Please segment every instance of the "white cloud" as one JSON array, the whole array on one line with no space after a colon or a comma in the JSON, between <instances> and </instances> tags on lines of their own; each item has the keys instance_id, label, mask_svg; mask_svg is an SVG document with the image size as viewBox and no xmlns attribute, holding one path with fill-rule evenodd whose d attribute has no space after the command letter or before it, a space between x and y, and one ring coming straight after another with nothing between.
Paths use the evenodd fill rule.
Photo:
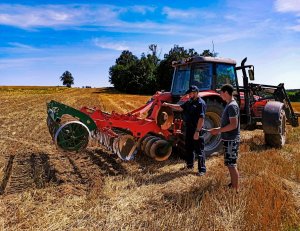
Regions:
<instances>
[{"instance_id":1,"label":"white cloud","mask_svg":"<svg viewBox=\"0 0 300 231\"><path fill-rule=\"evenodd\" d=\"M0 4L0 24L22 28L28 30L45 27L58 29L59 28L73 27L73 30L77 28L89 30L94 27L101 27L102 30L112 31L131 32L129 31L145 33L145 28L160 28L158 24L150 22L140 22L130 23L119 19L119 16L124 13L133 12L142 14L146 14L148 12L154 12L155 8L153 7L137 5L127 7L127 8L110 5L88 5L80 4L58 5L44 5L32 6L13 4Z\"/></svg>"},{"instance_id":2,"label":"white cloud","mask_svg":"<svg viewBox=\"0 0 300 231\"><path fill-rule=\"evenodd\" d=\"M49 5L29 6L13 4L0 4L0 24L5 25L13 26L22 28L27 29L39 27L53 27L76 26L81 26L85 25L92 26L108 26L118 21L118 16L122 11L122 9L113 6L105 5L96 5L92 6L84 5L77 5L73 4L67 5Z\"/></svg>"},{"instance_id":3,"label":"white cloud","mask_svg":"<svg viewBox=\"0 0 300 231\"><path fill-rule=\"evenodd\" d=\"M286 13L295 14L295 16L299 19L293 24L297 24L296 25L288 26L286 26L287 29L292 30L298 32L300 32L300 19L299 21L300 13L300 0L276 0L275 4L274 5L276 11L282 13Z\"/></svg>"},{"instance_id":4,"label":"white cloud","mask_svg":"<svg viewBox=\"0 0 300 231\"><path fill-rule=\"evenodd\" d=\"M300 0L276 0L275 5L275 9L279 12L285 12L283 13L290 12L296 12L300 14Z\"/></svg>"},{"instance_id":5,"label":"white cloud","mask_svg":"<svg viewBox=\"0 0 300 231\"><path fill-rule=\"evenodd\" d=\"M155 11L155 7L145 6L139 6L137 5L129 8L134 12L140 13L142 14L146 14L148 12L153 12Z\"/></svg>"},{"instance_id":6,"label":"white cloud","mask_svg":"<svg viewBox=\"0 0 300 231\"><path fill-rule=\"evenodd\" d=\"M125 45L124 41L123 43L117 42L119 43L109 42L108 42L102 39L97 38L93 40L94 44L98 47L106 49L110 49L118 51L129 50L129 47Z\"/></svg>"},{"instance_id":7,"label":"white cloud","mask_svg":"<svg viewBox=\"0 0 300 231\"><path fill-rule=\"evenodd\" d=\"M28 50L32 51L34 50L38 50L38 49L29 45L24 44L16 42L9 42L8 44L14 48L19 48L23 50Z\"/></svg>"},{"instance_id":8,"label":"white cloud","mask_svg":"<svg viewBox=\"0 0 300 231\"><path fill-rule=\"evenodd\" d=\"M147 20L134 22L125 21L120 19L119 16L130 12L136 12L141 14L145 14L149 12L153 13L158 13L155 7L137 5L125 7L121 7L110 5L88 5L80 4L58 5L45 5L31 6L11 4L0 4L0 24L13 26L29 30L44 27L58 29L70 29L89 30L113 32L134 33L170 36L176 35L180 37L199 37L199 32L204 31L207 33L219 33L215 30L216 26L215 21L216 17L216 13L197 8L183 10L168 7L164 7L160 13L165 14L168 20L164 23ZM123 44L119 44L115 45L110 42L107 42L101 45L97 42L98 46L118 50L129 47ZM212 19L207 27L206 19ZM226 27L223 22L222 28ZM196 20L200 18L205 20Z\"/></svg>"},{"instance_id":9,"label":"white cloud","mask_svg":"<svg viewBox=\"0 0 300 231\"><path fill-rule=\"evenodd\" d=\"M189 20L197 18L205 18L207 19L216 17L215 16L215 14L211 12L198 9L186 9L184 10L171 8L169 7L164 7L162 13L166 15L168 19L175 19L179 20L181 19L185 19Z\"/></svg>"},{"instance_id":10,"label":"white cloud","mask_svg":"<svg viewBox=\"0 0 300 231\"><path fill-rule=\"evenodd\" d=\"M297 25L288 27L288 29L298 32L300 32L300 23Z\"/></svg>"}]
</instances>

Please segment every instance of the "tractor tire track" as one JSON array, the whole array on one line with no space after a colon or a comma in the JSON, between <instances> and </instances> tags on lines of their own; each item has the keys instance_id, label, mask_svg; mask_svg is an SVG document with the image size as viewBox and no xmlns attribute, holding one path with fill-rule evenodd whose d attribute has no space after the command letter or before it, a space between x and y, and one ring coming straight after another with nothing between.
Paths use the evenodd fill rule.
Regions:
<instances>
[{"instance_id":1,"label":"tractor tire track","mask_svg":"<svg viewBox=\"0 0 300 231\"><path fill-rule=\"evenodd\" d=\"M106 152L98 149L94 152L87 150L86 153L89 157L93 164L97 165L101 172L105 175L109 175L114 176L127 173L126 169L119 163L118 162L118 157L115 155L109 154Z\"/></svg>"},{"instance_id":2,"label":"tractor tire track","mask_svg":"<svg viewBox=\"0 0 300 231\"><path fill-rule=\"evenodd\" d=\"M5 187L4 192L5 194L9 194L21 192L26 190L30 188L34 185L34 182L31 176L32 176L32 171L30 162L30 156L28 155L16 155L14 159L13 160L10 177L9 177L6 188Z\"/></svg>"},{"instance_id":3,"label":"tractor tire track","mask_svg":"<svg viewBox=\"0 0 300 231\"><path fill-rule=\"evenodd\" d=\"M67 157L58 152L50 154L42 153L23 153L14 155L9 157L3 170L4 174L0 183L0 195L5 195L19 193L31 189L41 189L51 185L57 185L65 184L75 188L80 184L84 185L87 180L83 181L85 178L78 174L78 169L74 168L74 162Z\"/></svg>"},{"instance_id":4,"label":"tractor tire track","mask_svg":"<svg viewBox=\"0 0 300 231\"><path fill-rule=\"evenodd\" d=\"M49 156L43 153L37 154L32 153L30 159L31 163L32 173L33 179L36 186L36 188L44 188L48 183L53 182L58 182L57 180L56 173L54 167L50 165L49 158Z\"/></svg>"},{"instance_id":5,"label":"tractor tire track","mask_svg":"<svg viewBox=\"0 0 300 231\"><path fill-rule=\"evenodd\" d=\"M6 166L5 176L2 181L1 188L1 194L12 194L22 192L28 189L35 188L37 189L44 188L51 183L57 184L59 183L56 176L56 171L54 167L50 164L48 155L44 153L30 153L32 154L27 153L25 154L20 154L10 157Z\"/></svg>"},{"instance_id":6,"label":"tractor tire track","mask_svg":"<svg viewBox=\"0 0 300 231\"><path fill-rule=\"evenodd\" d=\"M98 166L94 164L90 157L84 152L79 152L81 153L67 153L66 156L71 164L74 170L74 172L77 176L79 181L82 185L87 193L93 188L95 187L102 188L103 180L103 176L105 173L101 171Z\"/></svg>"},{"instance_id":7,"label":"tractor tire track","mask_svg":"<svg viewBox=\"0 0 300 231\"><path fill-rule=\"evenodd\" d=\"M50 155L50 159L49 161L51 166L55 166L55 177L58 184L66 184L75 185L80 184L82 183L80 174L78 176L78 171L75 167L74 169L74 164L64 153L58 152L56 152L52 155Z\"/></svg>"},{"instance_id":8,"label":"tractor tire track","mask_svg":"<svg viewBox=\"0 0 300 231\"><path fill-rule=\"evenodd\" d=\"M40 189L45 188L51 185L57 186L60 185L66 185L69 189L73 189L81 194L84 193L89 193L96 190L99 191L102 189L104 177L108 175L116 176L127 171L109 154L102 151L97 153L93 151L88 150L80 153L54 152L50 154L42 152L28 152L20 153L7 157L3 170L3 176L0 182L0 195L6 195L24 192L24 191L32 189Z\"/></svg>"},{"instance_id":9,"label":"tractor tire track","mask_svg":"<svg viewBox=\"0 0 300 231\"><path fill-rule=\"evenodd\" d=\"M15 156L9 156L3 172L4 172L3 177L1 181L0 188L0 194L1 196L4 192L11 174L13 162Z\"/></svg>"}]
</instances>

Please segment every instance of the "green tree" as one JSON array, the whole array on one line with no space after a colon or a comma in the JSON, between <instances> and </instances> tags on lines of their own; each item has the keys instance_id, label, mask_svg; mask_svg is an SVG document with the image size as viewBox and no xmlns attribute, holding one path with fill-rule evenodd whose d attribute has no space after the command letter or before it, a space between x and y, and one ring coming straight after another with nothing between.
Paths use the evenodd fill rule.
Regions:
<instances>
[{"instance_id":1,"label":"green tree","mask_svg":"<svg viewBox=\"0 0 300 231\"><path fill-rule=\"evenodd\" d=\"M137 64L138 60L138 58L132 54L133 53L127 50L124 50L118 59L116 59L116 64L110 67L109 72L109 82L118 90L122 92L128 92L127 87L128 89L128 83L132 80L130 79L135 77L133 72Z\"/></svg>"},{"instance_id":2,"label":"green tree","mask_svg":"<svg viewBox=\"0 0 300 231\"><path fill-rule=\"evenodd\" d=\"M109 70L109 82L119 91L128 93L147 94L151 94L158 90L163 90L170 91L172 80L174 69L171 62L180 60L184 58L191 57L200 55L193 49L185 49L176 45L168 52L170 53L164 55L164 59L160 61L157 55L157 45L153 44L148 46L150 53L146 55L143 52L140 59L127 50L123 51L120 56L116 61L115 65L111 66ZM201 55L204 56L216 56L216 53L213 53L208 50L204 50Z\"/></svg>"},{"instance_id":3,"label":"green tree","mask_svg":"<svg viewBox=\"0 0 300 231\"><path fill-rule=\"evenodd\" d=\"M216 57L218 53L212 52L208 49L204 50L203 51L200 55L200 56L209 57Z\"/></svg>"},{"instance_id":4,"label":"green tree","mask_svg":"<svg viewBox=\"0 0 300 231\"><path fill-rule=\"evenodd\" d=\"M174 70L172 66L172 61L177 61L182 59L185 58L198 55L198 53L193 49L186 50L184 47L179 47L178 45L174 45L174 46L169 52L169 53L164 55L164 59L159 63L157 70L157 88L161 90L164 90L169 91L171 88L172 79Z\"/></svg>"},{"instance_id":5,"label":"green tree","mask_svg":"<svg viewBox=\"0 0 300 231\"><path fill-rule=\"evenodd\" d=\"M116 64L109 68L109 73L110 77L109 78L110 83L113 84L116 89L123 92L132 93L141 93L145 94L152 93L157 89L155 89L156 83L156 68L159 61L156 55L157 51L157 45L152 44L148 47L152 54L144 55L146 54L142 53L140 60L129 51L123 51L120 56L116 61Z\"/></svg>"},{"instance_id":6,"label":"green tree","mask_svg":"<svg viewBox=\"0 0 300 231\"><path fill-rule=\"evenodd\" d=\"M292 91L287 90L287 93L289 98L291 102L300 102L300 90L295 90L297 91L292 90Z\"/></svg>"},{"instance_id":7,"label":"green tree","mask_svg":"<svg viewBox=\"0 0 300 231\"><path fill-rule=\"evenodd\" d=\"M68 87L72 87L70 86L74 84L74 79L72 75L69 71L65 71L60 78L61 81L63 81L63 85L66 85Z\"/></svg>"}]
</instances>

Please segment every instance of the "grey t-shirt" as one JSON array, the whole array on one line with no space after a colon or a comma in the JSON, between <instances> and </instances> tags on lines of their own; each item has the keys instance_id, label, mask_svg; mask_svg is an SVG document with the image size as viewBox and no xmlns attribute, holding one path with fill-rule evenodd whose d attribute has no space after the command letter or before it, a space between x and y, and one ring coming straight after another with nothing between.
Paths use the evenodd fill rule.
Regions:
<instances>
[{"instance_id":1,"label":"grey t-shirt","mask_svg":"<svg viewBox=\"0 0 300 231\"><path fill-rule=\"evenodd\" d=\"M239 140L240 138L240 114L239 107L236 101L234 100L229 103L226 106L223 112L221 120L221 127L225 127L226 125L230 124L230 119L228 118L232 118L234 117L238 118L238 125L236 129L227 132L223 132L220 137L224 140Z\"/></svg>"}]
</instances>

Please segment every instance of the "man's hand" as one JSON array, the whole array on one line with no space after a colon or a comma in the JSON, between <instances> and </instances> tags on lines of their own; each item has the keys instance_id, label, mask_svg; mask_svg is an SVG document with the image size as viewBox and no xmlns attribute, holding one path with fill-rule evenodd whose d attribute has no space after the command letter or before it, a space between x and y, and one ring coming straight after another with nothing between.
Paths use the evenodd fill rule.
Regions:
<instances>
[{"instance_id":1,"label":"man's hand","mask_svg":"<svg viewBox=\"0 0 300 231\"><path fill-rule=\"evenodd\" d=\"M164 101L162 105L165 106L169 106L169 103L165 102Z\"/></svg>"},{"instance_id":2,"label":"man's hand","mask_svg":"<svg viewBox=\"0 0 300 231\"><path fill-rule=\"evenodd\" d=\"M193 138L194 140L198 140L199 138L199 132L196 131L194 134Z\"/></svg>"},{"instance_id":3,"label":"man's hand","mask_svg":"<svg viewBox=\"0 0 300 231\"><path fill-rule=\"evenodd\" d=\"M221 128L219 127L220 128L215 128L208 130L212 135L216 135L221 133Z\"/></svg>"}]
</instances>

